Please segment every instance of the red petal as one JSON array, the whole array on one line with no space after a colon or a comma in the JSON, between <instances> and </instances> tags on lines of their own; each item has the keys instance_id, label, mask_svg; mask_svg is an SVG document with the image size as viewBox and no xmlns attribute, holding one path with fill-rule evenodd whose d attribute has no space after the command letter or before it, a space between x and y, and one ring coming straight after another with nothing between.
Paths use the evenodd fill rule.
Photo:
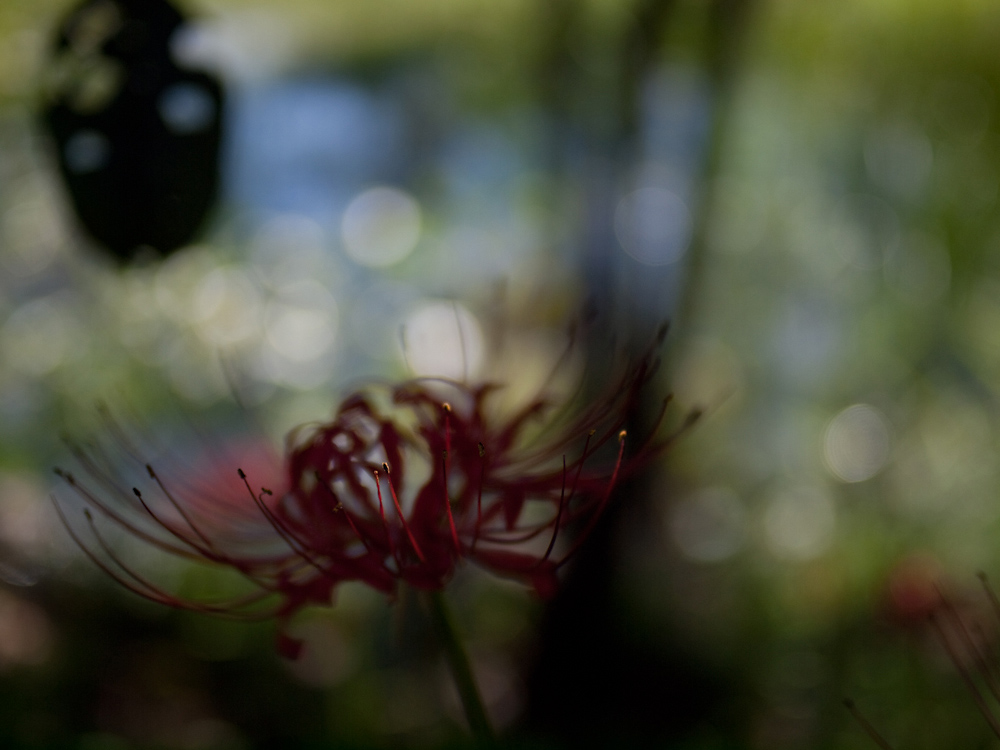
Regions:
<instances>
[{"instance_id":1,"label":"red petal","mask_svg":"<svg viewBox=\"0 0 1000 750\"><path fill-rule=\"evenodd\" d=\"M532 586L542 598L550 598L555 594L558 587L557 566L553 561L522 553L488 548L478 548L474 555L474 559L495 573L519 579Z\"/></svg>"},{"instance_id":2,"label":"red petal","mask_svg":"<svg viewBox=\"0 0 1000 750\"><path fill-rule=\"evenodd\" d=\"M507 530L512 530L515 526L519 518L525 502L525 497L523 493L509 493L502 499L503 508Z\"/></svg>"}]
</instances>

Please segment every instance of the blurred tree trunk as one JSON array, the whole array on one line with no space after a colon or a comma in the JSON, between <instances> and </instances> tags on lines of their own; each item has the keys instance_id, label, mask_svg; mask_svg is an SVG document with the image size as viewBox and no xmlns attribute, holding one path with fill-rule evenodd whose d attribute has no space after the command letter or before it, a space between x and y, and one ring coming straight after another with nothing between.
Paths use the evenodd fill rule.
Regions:
<instances>
[{"instance_id":1,"label":"blurred tree trunk","mask_svg":"<svg viewBox=\"0 0 1000 750\"><path fill-rule=\"evenodd\" d=\"M634 632L622 603L620 563L625 546L642 537L639 532L658 519L648 476L619 485L604 519L569 570L562 589L547 610L540 635L538 655L530 679L524 729L559 741L586 742L641 740L672 741L705 727L729 722L736 688L731 678L709 675L697 658L685 653L665 635L655 650ZM608 99L615 102L614 124L606 132L591 134L592 158L601 165L591 192L590 222L585 231L584 265L596 306L628 305L630 300L610 299L617 241L609 218L621 179L638 157L643 126L643 88L658 65L678 5L675 0L639 0L620 42L614 91ZM728 125L741 54L755 0L716 0L709 6L703 63L711 91L711 118L701 174L683 290L675 308L683 330L672 333L671 352L691 329L704 268L705 236L712 219L712 187ZM557 88L572 80L565 54L565 28L553 28L550 38L555 48L545 62L552 68L541 79L554 88L546 98L557 108L564 106L570 94ZM658 403L652 403L631 417L630 434L643 435ZM570 23L573 3L560 2L550 16L552 23ZM611 331L641 341L649 339L643 331L615 331L611 322ZM591 358L607 357L606 348L597 345ZM663 321L645 321L651 331Z\"/></svg>"}]
</instances>

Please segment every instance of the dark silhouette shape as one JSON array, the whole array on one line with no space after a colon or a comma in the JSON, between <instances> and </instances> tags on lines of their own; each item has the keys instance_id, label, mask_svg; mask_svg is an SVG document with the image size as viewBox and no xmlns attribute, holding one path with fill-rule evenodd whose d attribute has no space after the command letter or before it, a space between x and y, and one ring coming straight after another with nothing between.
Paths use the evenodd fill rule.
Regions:
<instances>
[{"instance_id":1,"label":"dark silhouette shape","mask_svg":"<svg viewBox=\"0 0 1000 750\"><path fill-rule=\"evenodd\" d=\"M86 0L69 13L59 27L50 67L44 120L55 142L60 170L78 217L89 234L122 262L128 262L147 247L165 255L192 240L213 203L218 189L223 92L220 82L208 73L180 66L172 54L172 40L184 24L184 16L166 0Z\"/></svg>"}]
</instances>

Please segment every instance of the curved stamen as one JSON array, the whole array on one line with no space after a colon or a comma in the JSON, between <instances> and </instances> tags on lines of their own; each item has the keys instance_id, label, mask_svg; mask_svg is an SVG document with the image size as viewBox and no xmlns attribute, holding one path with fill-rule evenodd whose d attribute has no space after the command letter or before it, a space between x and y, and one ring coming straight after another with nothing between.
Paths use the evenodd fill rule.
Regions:
<instances>
[{"instance_id":1,"label":"curved stamen","mask_svg":"<svg viewBox=\"0 0 1000 750\"><path fill-rule=\"evenodd\" d=\"M80 538L72 528L55 497L50 497L61 522L74 542L91 562L114 581L136 594L154 602L177 608L241 620L266 620L274 616L278 610L254 613L233 611L241 606L247 606L272 596L272 592L261 592L237 601L218 605L207 605L178 598L156 587L140 578L129 569L112 552L111 557L137 583L133 583L111 568L92 551ZM100 545L107 553L110 549L96 530L92 514L86 509L84 513Z\"/></svg>"},{"instance_id":2,"label":"curved stamen","mask_svg":"<svg viewBox=\"0 0 1000 750\"><path fill-rule=\"evenodd\" d=\"M557 565L562 566L579 549L589 536L603 512L615 486L622 463L624 453L626 432L622 430L619 434L619 450L612 474L606 489L597 508L592 515L587 525L570 550Z\"/></svg>"},{"instance_id":3,"label":"curved stamen","mask_svg":"<svg viewBox=\"0 0 1000 750\"><path fill-rule=\"evenodd\" d=\"M482 442L478 442L478 452L480 460L480 470L477 497L477 515L473 538L469 552L474 552L481 528L482 524L482 497L485 480L485 474L486 464L485 457L486 451Z\"/></svg>"},{"instance_id":4,"label":"curved stamen","mask_svg":"<svg viewBox=\"0 0 1000 750\"><path fill-rule=\"evenodd\" d=\"M385 513L380 484L380 476L378 470L373 470L379 504L379 510L383 526L387 539L390 553L396 561L398 569L402 569L402 564L399 557L396 552L391 533ZM401 512L399 517L403 518Z\"/></svg>"},{"instance_id":5,"label":"curved stamen","mask_svg":"<svg viewBox=\"0 0 1000 750\"><path fill-rule=\"evenodd\" d=\"M331 572L316 560L306 551L305 543L286 527L274 513L268 508L260 496L254 493L242 469L237 469L238 473L255 503L265 517L282 539L292 550L298 556L307 562L320 573L333 581L339 581ZM264 490L263 494L270 494L269 490Z\"/></svg>"},{"instance_id":6,"label":"curved stamen","mask_svg":"<svg viewBox=\"0 0 1000 750\"><path fill-rule=\"evenodd\" d=\"M179 541L189 546L201 556L214 561L222 561L224 558L216 554L214 550L210 548L205 548L189 539L171 525L156 514L145 501L145 500L138 488L133 487L133 493L148 515L162 528Z\"/></svg>"},{"instance_id":7,"label":"curved stamen","mask_svg":"<svg viewBox=\"0 0 1000 750\"><path fill-rule=\"evenodd\" d=\"M177 511L190 528L209 549L214 549L211 541L198 529L189 516L184 510L182 506L167 489L165 485L154 471L151 465L147 463L145 467L150 477L160 488L163 493L171 504ZM144 507L147 505L143 502Z\"/></svg>"},{"instance_id":8,"label":"curved stamen","mask_svg":"<svg viewBox=\"0 0 1000 750\"><path fill-rule=\"evenodd\" d=\"M442 484L443 500L450 531L456 554L461 554L461 548L456 529L449 496L448 480L449 458L451 447L451 432L450 417L452 409L450 404L446 402L441 405L444 417L445 449L442 458Z\"/></svg>"},{"instance_id":9,"label":"curved stamen","mask_svg":"<svg viewBox=\"0 0 1000 750\"><path fill-rule=\"evenodd\" d=\"M372 551L369 543L366 537L360 533L349 511L337 497L333 490L322 478L318 470L315 474L317 482L326 489L334 503L333 511L343 513L355 536L359 538L369 552Z\"/></svg>"},{"instance_id":10,"label":"curved stamen","mask_svg":"<svg viewBox=\"0 0 1000 750\"><path fill-rule=\"evenodd\" d=\"M383 468L386 474L387 481L392 499L404 530L417 556L422 563L426 563L426 559L410 529L402 510L394 486L389 468L387 463L383 463ZM376 481L378 481L378 475L376 471Z\"/></svg>"},{"instance_id":11,"label":"curved stamen","mask_svg":"<svg viewBox=\"0 0 1000 750\"><path fill-rule=\"evenodd\" d=\"M553 532L544 556L538 562L539 567L544 561L548 560L554 548L557 537L559 531L561 518L563 513L566 485L566 459L564 454L563 459L563 478L560 496L560 500L553 527Z\"/></svg>"},{"instance_id":12,"label":"curved stamen","mask_svg":"<svg viewBox=\"0 0 1000 750\"><path fill-rule=\"evenodd\" d=\"M66 481L88 504L114 523L137 538L163 551L188 560L198 560L202 558L202 551L190 540L185 540L188 547L194 548L196 552L186 548L176 546L140 528L98 498L89 488L78 481L74 475L57 468L54 472Z\"/></svg>"}]
</instances>

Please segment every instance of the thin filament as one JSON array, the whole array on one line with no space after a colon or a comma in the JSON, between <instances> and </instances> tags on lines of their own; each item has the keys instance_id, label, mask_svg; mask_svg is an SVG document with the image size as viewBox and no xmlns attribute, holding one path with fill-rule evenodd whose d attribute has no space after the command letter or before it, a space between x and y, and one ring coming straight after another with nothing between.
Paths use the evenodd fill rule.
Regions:
<instances>
[{"instance_id":1,"label":"thin filament","mask_svg":"<svg viewBox=\"0 0 1000 750\"><path fill-rule=\"evenodd\" d=\"M371 548L365 536L361 534L347 508L336 497L332 489L322 478L318 470L315 474L317 482L326 489L334 503L334 512L339 511L343 513L353 532L362 542L367 550L371 553Z\"/></svg>"},{"instance_id":2,"label":"thin filament","mask_svg":"<svg viewBox=\"0 0 1000 750\"><path fill-rule=\"evenodd\" d=\"M422 563L426 563L426 559L423 554L409 526L403 513L397 496L389 469L387 464L383 463L383 467L386 473L387 481L393 501L402 525L405 532L414 549L415 553Z\"/></svg>"},{"instance_id":3,"label":"thin filament","mask_svg":"<svg viewBox=\"0 0 1000 750\"><path fill-rule=\"evenodd\" d=\"M252 498L265 517L282 539L286 542L295 554L302 558L323 575L332 580L337 580L329 571L309 554L305 547L305 543L301 540L278 519L267 507L259 495L254 493L242 469L238 469L238 474L243 481Z\"/></svg>"},{"instance_id":4,"label":"thin filament","mask_svg":"<svg viewBox=\"0 0 1000 750\"><path fill-rule=\"evenodd\" d=\"M171 535L181 542L190 547L203 557L215 561L228 561L226 558L218 554L210 545L206 548L199 545L185 536L171 525L159 517L150 507L145 500L138 488L133 488L133 493L147 513L157 524ZM204 538L199 534L199 538Z\"/></svg>"},{"instance_id":5,"label":"thin filament","mask_svg":"<svg viewBox=\"0 0 1000 750\"><path fill-rule=\"evenodd\" d=\"M545 553L539 562L540 565L549 558L554 548L560 525L566 494L566 477L567 473L566 466L566 459L564 454L563 459L563 476L559 504L556 517L554 521L553 532L549 543Z\"/></svg>"},{"instance_id":6,"label":"thin filament","mask_svg":"<svg viewBox=\"0 0 1000 750\"><path fill-rule=\"evenodd\" d=\"M874 727L860 712L852 699L845 699L844 704L855 720L872 740L883 750L893 750L892 746L884 739Z\"/></svg>"},{"instance_id":7,"label":"thin filament","mask_svg":"<svg viewBox=\"0 0 1000 750\"><path fill-rule=\"evenodd\" d=\"M460 554L461 549L451 507L448 489L448 481L449 457L451 450L451 427L450 422L451 406L446 401L442 406L444 418L445 448L442 459L442 482L443 500L451 534L456 553Z\"/></svg>"},{"instance_id":8,"label":"thin filament","mask_svg":"<svg viewBox=\"0 0 1000 750\"><path fill-rule=\"evenodd\" d=\"M199 530L185 511L182 506L167 489L150 464L146 464L146 468L149 475L160 488L171 504L178 512L189 527L208 548L213 548L211 541Z\"/></svg>"},{"instance_id":9,"label":"thin filament","mask_svg":"<svg viewBox=\"0 0 1000 750\"><path fill-rule=\"evenodd\" d=\"M585 529L577 539L570 551L565 555L558 565L564 564L582 545L591 533L603 511L614 489L623 459L626 433L623 429L619 434L619 449L615 465L608 485L596 509L593 513Z\"/></svg>"},{"instance_id":10,"label":"thin filament","mask_svg":"<svg viewBox=\"0 0 1000 750\"><path fill-rule=\"evenodd\" d=\"M970 693L977 707L996 736L1000 738L1000 725L985 700L981 692L976 685L969 672L962 663L961 658L935 613L931 613L929 617L931 623L935 629L941 642Z\"/></svg>"},{"instance_id":11,"label":"thin filament","mask_svg":"<svg viewBox=\"0 0 1000 750\"><path fill-rule=\"evenodd\" d=\"M192 611L214 614L244 620L270 619L275 613L269 612L250 613L234 611L228 607L202 605L198 603L176 598L153 587L144 589L124 578L96 555L80 538L73 530L55 497L50 496L60 520L72 539L86 556L104 573L123 587L144 598L162 604ZM247 599L232 603L235 608L252 602ZM93 519L88 510L84 512L93 530ZM266 598L271 592L263 592L259 595L260 599ZM103 548L107 548L95 530L95 534ZM121 562L117 560L117 564L125 569ZM145 582L146 587L151 585Z\"/></svg>"},{"instance_id":12,"label":"thin filament","mask_svg":"<svg viewBox=\"0 0 1000 750\"><path fill-rule=\"evenodd\" d=\"M386 535L390 553L396 561L397 565L401 567L401 563L399 557L396 553L395 547L392 540L392 536L385 513L380 484L380 476L378 470L373 470L379 503L379 510L382 522Z\"/></svg>"},{"instance_id":13,"label":"thin filament","mask_svg":"<svg viewBox=\"0 0 1000 750\"><path fill-rule=\"evenodd\" d=\"M940 601L953 622L954 627L967 651L973 658L988 688L995 699L1000 702L1000 687L987 667L987 657L976 643L960 615L951 602L938 590Z\"/></svg>"}]
</instances>

